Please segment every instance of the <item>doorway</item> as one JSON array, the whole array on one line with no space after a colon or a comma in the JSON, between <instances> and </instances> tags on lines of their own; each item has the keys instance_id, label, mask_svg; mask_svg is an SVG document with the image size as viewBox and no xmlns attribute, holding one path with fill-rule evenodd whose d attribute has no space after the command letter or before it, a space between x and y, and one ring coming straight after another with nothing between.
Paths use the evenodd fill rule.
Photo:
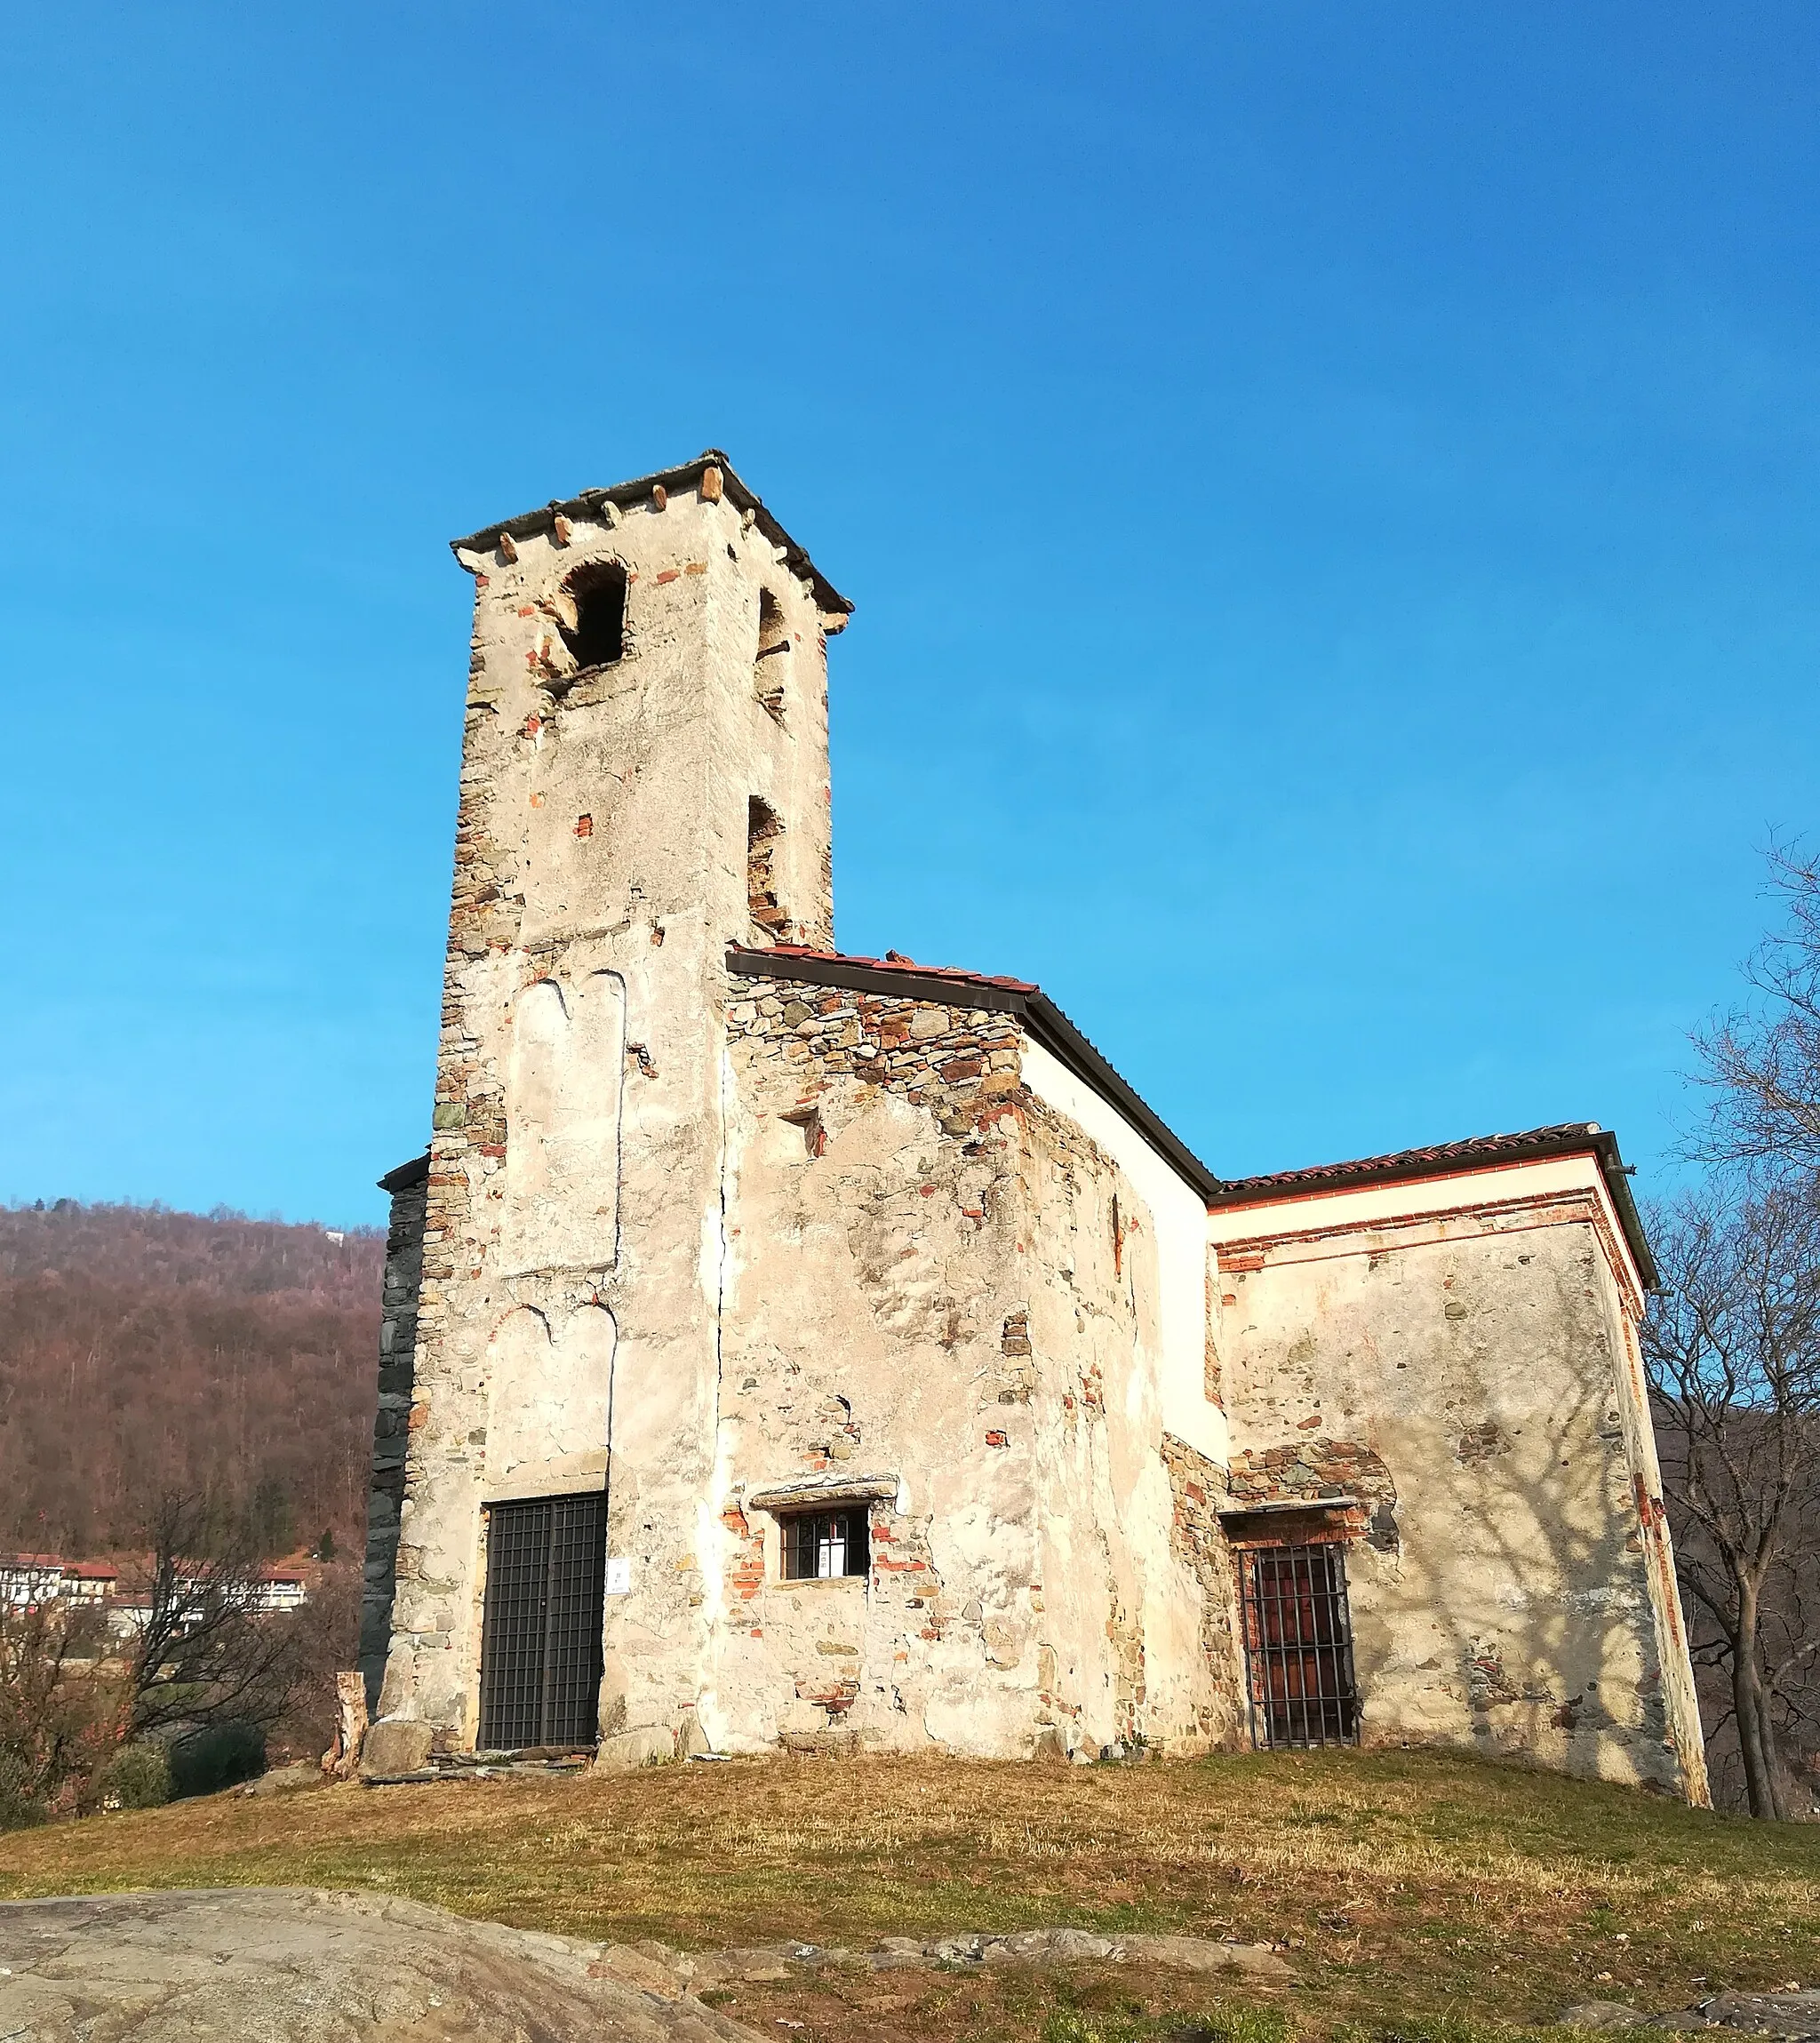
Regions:
<instances>
[{"instance_id":1,"label":"doorway","mask_svg":"<svg viewBox=\"0 0 1820 2043\"><path fill-rule=\"evenodd\" d=\"M479 1748L485 1751L593 1747L598 1741L598 1697L602 1674L605 1540L605 1497L594 1493L492 1505L490 1511L482 1654Z\"/></svg>"}]
</instances>

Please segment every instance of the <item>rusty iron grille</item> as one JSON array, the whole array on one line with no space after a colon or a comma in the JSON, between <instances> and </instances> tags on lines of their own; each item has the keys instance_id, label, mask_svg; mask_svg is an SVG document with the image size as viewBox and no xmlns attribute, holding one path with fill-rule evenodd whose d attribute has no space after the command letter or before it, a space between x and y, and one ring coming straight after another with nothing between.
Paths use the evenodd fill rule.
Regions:
<instances>
[{"instance_id":1,"label":"rusty iron grille","mask_svg":"<svg viewBox=\"0 0 1820 2043\"><path fill-rule=\"evenodd\" d=\"M1253 1743L1259 1749L1301 1748L1357 1743L1359 1716L1343 1547L1335 1544L1255 1549L1241 1555L1248 1686Z\"/></svg>"},{"instance_id":2,"label":"rusty iron grille","mask_svg":"<svg viewBox=\"0 0 1820 2043\"><path fill-rule=\"evenodd\" d=\"M602 1675L605 1536L605 1496L596 1494L492 1505L490 1515L482 1658L480 1748L489 1751L593 1746L597 1741L598 1692Z\"/></svg>"}]
</instances>

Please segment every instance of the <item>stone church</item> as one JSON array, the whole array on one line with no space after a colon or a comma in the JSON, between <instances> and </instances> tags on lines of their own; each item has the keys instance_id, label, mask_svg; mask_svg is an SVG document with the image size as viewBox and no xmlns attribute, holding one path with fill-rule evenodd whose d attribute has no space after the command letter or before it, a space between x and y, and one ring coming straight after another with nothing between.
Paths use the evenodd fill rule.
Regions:
<instances>
[{"instance_id":1,"label":"stone church","mask_svg":"<svg viewBox=\"0 0 1820 2043\"><path fill-rule=\"evenodd\" d=\"M475 595L433 1129L428 1154L394 1171L362 1656L388 1764L419 1765L434 1752L593 1750L609 1766L705 1753L869 1751L1065 1758L1329 1744L1451 1744L1705 1800L1703 1752L1637 1338L1653 1266L1613 1135L1582 1122L1233 1181L1201 1163L1037 986L834 946L826 649L852 609L716 451L680 467L550 505L454 543Z\"/></svg>"}]
</instances>

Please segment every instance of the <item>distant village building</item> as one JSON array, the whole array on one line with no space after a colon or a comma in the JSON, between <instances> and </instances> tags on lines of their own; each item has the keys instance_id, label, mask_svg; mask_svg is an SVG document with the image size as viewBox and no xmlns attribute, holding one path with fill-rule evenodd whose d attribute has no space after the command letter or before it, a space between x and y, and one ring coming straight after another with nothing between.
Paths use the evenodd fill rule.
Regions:
<instances>
[{"instance_id":1,"label":"distant village building","mask_svg":"<svg viewBox=\"0 0 1820 2043\"><path fill-rule=\"evenodd\" d=\"M18 1608L32 1608L57 1599L62 1592L64 1564L60 1556L53 1553L19 1553L0 1555L0 1599Z\"/></svg>"},{"instance_id":2,"label":"distant village building","mask_svg":"<svg viewBox=\"0 0 1820 2043\"><path fill-rule=\"evenodd\" d=\"M682 467L548 507L456 543L476 588L433 1136L428 1155L393 1172L363 1655L385 1752L595 1746L607 1765L698 1752L866 1750L1088 1758L1122 1749L1436 1742L1706 1799L1703 1752L1636 1335L1653 1269L1614 1137L1583 1122L1233 1182L1200 1163L1038 986L834 948L826 645L851 608L715 452Z\"/></svg>"},{"instance_id":3,"label":"distant village building","mask_svg":"<svg viewBox=\"0 0 1820 2043\"><path fill-rule=\"evenodd\" d=\"M118 1579L117 1571L103 1562L66 1561L60 1554L0 1554L0 1600L20 1607L33 1607L57 1600L99 1607L112 1594Z\"/></svg>"},{"instance_id":4,"label":"distant village building","mask_svg":"<svg viewBox=\"0 0 1820 2043\"><path fill-rule=\"evenodd\" d=\"M80 1562L65 1569L63 1593L98 1606L105 1604L110 1632L122 1638L136 1637L148 1621L154 1606L152 1597L144 1592L117 1594L118 1576L115 1569L98 1564ZM275 1565L260 1568L250 1579L243 1578L234 1584L236 1598L246 1610L262 1615L283 1614L295 1610L309 1601L311 1581L309 1570L295 1566ZM180 1598L198 1598L211 1589L210 1577L178 1576L174 1587ZM180 1624L176 1627L179 1636L187 1627Z\"/></svg>"},{"instance_id":5,"label":"distant village building","mask_svg":"<svg viewBox=\"0 0 1820 2043\"><path fill-rule=\"evenodd\" d=\"M252 1592L252 1607L263 1612L275 1613L287 1612L299 1608L309 1600L309 1578L303 1569L283 1567L268 1567L259 1570Z\"/></svg>"},{"instance_id":6,"label":"distant village building","mask_svg":"<svg viewBox=\"0 0 1820 2043\"><path fill-rule=\"evenodd\" d=\"M74 1602L99 1607L115 1593L119 1579L117 1570L103 1562L80 1561L66 1565L63 1576L63 1593Z\"/></svg>"},{"instance_id":7,"label":"distant village building","mask_svg":"<svg viewBox=\"0 0 1820 2043\"><path fill-rule=\"evenodd\" d=\"M150 1620L153 1607L151 1597L140 1594L112 1599L105 1608L108 1631L116 1638L129 1640L138 1637Z\"/></svg>"}]
</instances>

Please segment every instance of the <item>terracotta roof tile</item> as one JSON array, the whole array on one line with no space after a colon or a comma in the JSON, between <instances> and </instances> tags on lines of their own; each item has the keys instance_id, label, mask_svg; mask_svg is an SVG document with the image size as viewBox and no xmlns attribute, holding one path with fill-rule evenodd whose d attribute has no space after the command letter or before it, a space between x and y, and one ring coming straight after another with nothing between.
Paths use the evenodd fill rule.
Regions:
<instances>
[{"instance_id":1,"label":"terracotta roof tile","mask_svg":"<svg viewBox=\"0 0 1820 2043\"><path fill-rule=\"evenodd\" d=\"M1554 1154L1582 1141L1589 1151L1602 1130L1596 1122L1560 1123L1531 1130L1478 1137L1376 1156L1307 1167L1224 1182L1217 1203L1241 1203L1278 1192L1315 1189L1331 1182L1433 1175L1456 1167L1466 1168L1521 1159L1543 1149Z\"/></svg>"},{"instance_id":2,"label":"terracotta roof tile","mask_svg":"<svg viewBox=\"0 0 1820 2043\"><path fill-rule=\"evenodd\" d=\"M1137 1126L1214 1209L1255 1204L1321 1190L1448 1175L1451 1171L1577 1153L1595 1154L1646 1288L1653 1288L1657 1279L1614 1137L1595 1122L1568 1122L1232 1180L1221 1180L1199 1161L1118 1075L1103 1056L1032 982L951 967L924 965L892 951L882 959L781 944L760 948L733 946L728 955L731 969L789 979L793 962L803 967L802 978L820 984L851 985L842 970L991 990L1037 1026L1050 1047Z\"/></svg>"},{"instance_id":3,"label":"terracotta roof tile","mask_svg":"<svg viewBox=\"0 0 1820 2043\"><path fill-rule=\"evenodd\" d=\"M764 955L858 966L874 970L938 978L963 985L974 984L1031 994L1036 994L1041 989L1033 983L1003 975L985 975L960 968L924 965L892 951L883 960L862 954L816 950L790 944L766 947Z\"/></svg>"}]
</instances>

